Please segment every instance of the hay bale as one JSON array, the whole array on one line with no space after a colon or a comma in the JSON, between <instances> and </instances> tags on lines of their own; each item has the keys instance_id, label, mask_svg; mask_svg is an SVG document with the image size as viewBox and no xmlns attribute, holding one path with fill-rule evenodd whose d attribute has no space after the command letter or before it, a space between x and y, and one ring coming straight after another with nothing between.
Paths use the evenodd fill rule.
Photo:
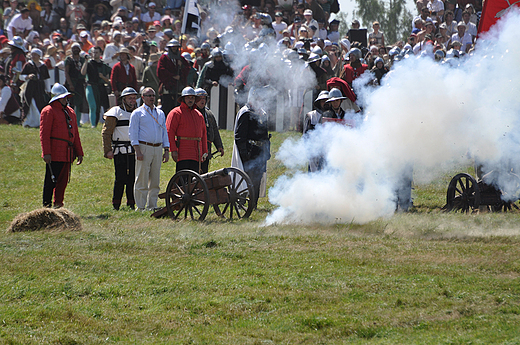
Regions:
<instances>
[{"instance_id":1,"label":"hay bale","mask_svg":"<svg viewBox=\"0 0 520 345\"><path fill-rule=\"evenodd\" d=\"M74 231L82 229L80 218L72 212L63 208L58 209L42 208L16 216L7 230L7 232L37 231L40 230L65 230Z\"/></svg>"}]
</instances>

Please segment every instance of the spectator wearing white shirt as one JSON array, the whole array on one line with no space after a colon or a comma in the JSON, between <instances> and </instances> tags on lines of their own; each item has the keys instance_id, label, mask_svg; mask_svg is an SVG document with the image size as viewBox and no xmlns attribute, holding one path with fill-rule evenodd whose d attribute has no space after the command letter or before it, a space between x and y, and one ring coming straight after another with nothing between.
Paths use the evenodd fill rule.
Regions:
<instances>
[{"instance_id":1,"label":"spectator wearing white shirt","mask_svg":"<svg viewBox=\"0 0 520 345\"><path fill-rule=\"evenodd\" d=\"M29 15L29 9L25 8L22 9L20 14L15 15L9 23L7 28L7 32L8 38L12 40L15 36L19 36L25 38L30 31L31 31L33 27L32 20Z\"/></svg>"},{"instance_id":2,"label":"spectator wearing white shirt","mask_svg":"<svg viewBox=\"0 0 520 345\"><path fill-rule=\"evenodd\" d=\"M312 35L315 37L317 37L317 33L319 26L318 22L314 19L313 18L313 11L309 9L307 9L304 11L304 15L305 21L303 24L310 28L313 27L317 29L315 30L313 29L314 34Z\"/></svg>"},{"instance_id":3,"label":"spectator wearing white shirt","mask_svg":"<svg viewBox=\"0 0 520 345\"><path fill-rule=\"evenodd\" d=\"M315 35L318 39L322 39L323 41L327 39L328 33L327 29L325 27L325 20L321 20L321 18L318 22L319 26L317 31L316 31Z\"/></svg>"},{"instance_id":4,"label":"spectator wearing white shirt","mask_svg":"<svg viewBox=\"0 0 520 345\"><path fill-rule=\"evenodd\" d=\"M152 25L154 21L159 21L161 20L161 16L159 13L155 12L156 6L157 5L153 2L149 2L148 7L149 11L141 15L141 20L144 24L145 29Z\"/></svg>"},{"instance_id":5,"label":"spectator wearing white shirt","mask_svg":"<svg viewBox=\"0 0 520 345\"><path fill-rule=\"evenodd\" d=\"M458 22L454 21L454 16L452 11L448 10L447 10L444 17L447 31L447 33L450 37L457 32L457 23Z\"/></svg>"},{"instance_id":6,"label":"spectator wearing white shirt","mask_svg":"<svg viewBox=\"0 0 520 345\"><path fill-rule=\"evenodd\" d=\"M427 5L428 10L432 13L434 13L439 16L442 16L444 13L444 3L440 0L430 0Z\"/></svg>"},{"instance_id":7,"label":"spectator wearing white shirt","mask_svg":"<svg viewBox=\"0 0 520 345\"><path fill-rule=\"evenodd\" d=\"M471 35L467 32L466 31L466 26L462 20L461 22L459 22L457 27L458 31L457 33L452 36L451 41L451 42L456 41L461 42L462 46L460 51L468 52L472 44L472 39Z\"/></svg>"},{"instance_id":8,"label":"spectator wearing white shirt","mask_svg":"<svg viewBox=\"0 0 520 345\"><path fill-rule=\"evenodd\" d=\"M329 24L329 29L327 37L328 41L329 40L333 43L339 44L340 37L339 30L338 32L340 22L338 20L334 19Z\"/></svg>"},{"instance_id":9,"label":"spectator wearing white shirt","mask_svg":"<svg viewBox=\"0 0 520 345\"><path fill-rule=\"evenodd\" d=\"M283 31L288 27L287 23L286 23L282 21L283 17L283 16L282 12L276 12L275 15L275 22L272 23L273 29L275 30L276 36L276 41L280 41L283 37Z\"/></svg>"},{"instance_id":10,"label":"spectator wearing white shirt","mask_svg":"<svg viewBox=\"0 0 520 345\"><path fill-rule=\"evenodd\" d=\"M112 43L108 44L105 48L103 56L103 62L107 63L111 69L118 61L119 61L116 55L120 50L122 46L121 44L122 36L120 31L115 30L112 34Z\"/></svg>"},{"instance_id":11,"label":"spectator wearing white shirt","mask_svg":"<svg viewBox=\"0 0 520 345\"><path fill-rule=\"evenodd\" d=\"M412 29L414 29L416 28L415 23L417 19L421 19L424 21L428 20L429 19L431 20L429 16L430 14L430 12L428 8L426 7L424 8L422 8L421 13L420 15L415 17L412 22Z\"/></svg>"},{"instance_id":12,"label":"spectator wearing white shirt","mask_svg":"<svg viewBox=\"0 0 520 345\"><path fill-rule=\"evenodd\" d=\"M462 12L462 20L466 26L466 32L470 34L471 35L473 40L474 40L477 35L477 26L473 23L470 20L471 15L470 12L465 10L465 11Z\"/></svg>"},{"instance_id":13,"label":"spectator wearing white shirt","mask_svg":"<svg viewBox=\"0 0 520 345\"><path fill-rule=\"evenodd\" d=\"M3 18L4 24L3 28L5 29L3 30L7 30L8 25L11 20L15 15L20 13L19 9L17 8L18 4L18 0L10 0L9 3L10 3L10 7L4 8Z\"/></svg>"}]
</instances>

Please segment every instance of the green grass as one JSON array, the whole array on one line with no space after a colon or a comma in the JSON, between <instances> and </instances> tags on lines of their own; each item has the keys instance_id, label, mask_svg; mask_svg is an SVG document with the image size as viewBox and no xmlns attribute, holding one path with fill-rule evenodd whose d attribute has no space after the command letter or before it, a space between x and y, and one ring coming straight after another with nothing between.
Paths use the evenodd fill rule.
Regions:
<instances>
[{"instance_id":1,"label":"green grass","mask_svg":"<svg viewBox=\"0 0 520 345\"><path fill-rule=\"evenodd\" d=\"M262 222L273 206L263 199L251 219L231 222L218 219L211 213L206 222L173 221L127 210L113 211L111 205L113 163L102 157L100 129L81 128L80 132L86 155L83 166L74 166L65 198L65 206L82 217L83 231L73 232L0 233L0 344L87 344L110 343L199 344L520 344L520 249L518 213L461 215L441 213L451 173L425 186L415 186L415 211L362 225L348 224L262 227ZM40 207L44 168L41 158L37 130L0 125L0 225L5 230L15 215ZM222 131L227 155L212 162L212 170L230 165L232 132ZM273 159L269 162L269 185L285 170L280 163ZM175 168L172 162L163 165L161 189L165 187ZM298 134L286 133L273 136L273 152L286 137Z\"/></svg>"}]
</instances>

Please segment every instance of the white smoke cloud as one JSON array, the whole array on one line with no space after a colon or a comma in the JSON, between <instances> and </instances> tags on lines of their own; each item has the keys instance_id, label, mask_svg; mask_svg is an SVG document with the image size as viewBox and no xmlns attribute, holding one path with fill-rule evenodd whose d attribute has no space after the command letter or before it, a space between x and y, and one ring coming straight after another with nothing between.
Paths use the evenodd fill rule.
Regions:
<instances>
[{"instance_id":1,"label":"white smoke cloud","mask_svg":"<svg viewBox=\"0 0 520 345\"><path fill-rule=\"evenodd\" d=\"M366 121L355 129L326 124L298 141L291 140L284 142L276 157L287 165L289 173L278 180L270 191L270 202L279 207L265 220L267 224L277 223L348 222L364 223L381 217L391 216L395 210L395 192L406 168L413 166L416 173L424 174L414 181L424 183L471 157L483 163L485 172L498 168L508 168L510 163L520 163L520 89L520 48L516 32L520 14L515 9L489 33L481 38L474 54L461 60L461 66L453 68L435 62L428 58L412 58L402 61L383 79L381 88L364 88L360 95L365 108ZM311 174L301 172L310 157L324 155L327 168L319 172Z\"/></svg>"}]
</instances>

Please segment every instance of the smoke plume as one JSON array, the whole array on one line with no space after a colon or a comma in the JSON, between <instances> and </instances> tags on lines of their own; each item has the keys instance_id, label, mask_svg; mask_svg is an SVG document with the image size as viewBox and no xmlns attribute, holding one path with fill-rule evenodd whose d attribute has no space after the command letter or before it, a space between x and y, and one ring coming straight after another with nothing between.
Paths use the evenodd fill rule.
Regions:
<instances>
[{"instance_id":1,"label":"smoke plume","mask_svg":"<svg viewBox=\"0 0 520 345\"><path fill-rule=\"evenodd\" d=\"M473 55L460 58L458 67L438 63L427 57L417 58L413 56L398 63L382 81L382 86L377 88L355 85L365 111L365 121L353 129L334 124L326 124L298 140L288 140L284 142L276 157L288 167L288 173L279 179L269 193L270 202L279 207L267 218L266 223L312 223L349 222L364 223L378 218L391 216L396 209L395 194L403 177L412 166L415 172L415 183L425 183L471 158L482 164L484 173L491 171L507 171L520 162L520 99L519 95L520 77L520 47L517 43L517 24L520 20L520 13L516 9L480 39ZM316 173L303 172L309 159L317 156L325 157L326 169ZM499 177L491 181L501 188L507 188Z\"/></svg>"}]
</instances>

